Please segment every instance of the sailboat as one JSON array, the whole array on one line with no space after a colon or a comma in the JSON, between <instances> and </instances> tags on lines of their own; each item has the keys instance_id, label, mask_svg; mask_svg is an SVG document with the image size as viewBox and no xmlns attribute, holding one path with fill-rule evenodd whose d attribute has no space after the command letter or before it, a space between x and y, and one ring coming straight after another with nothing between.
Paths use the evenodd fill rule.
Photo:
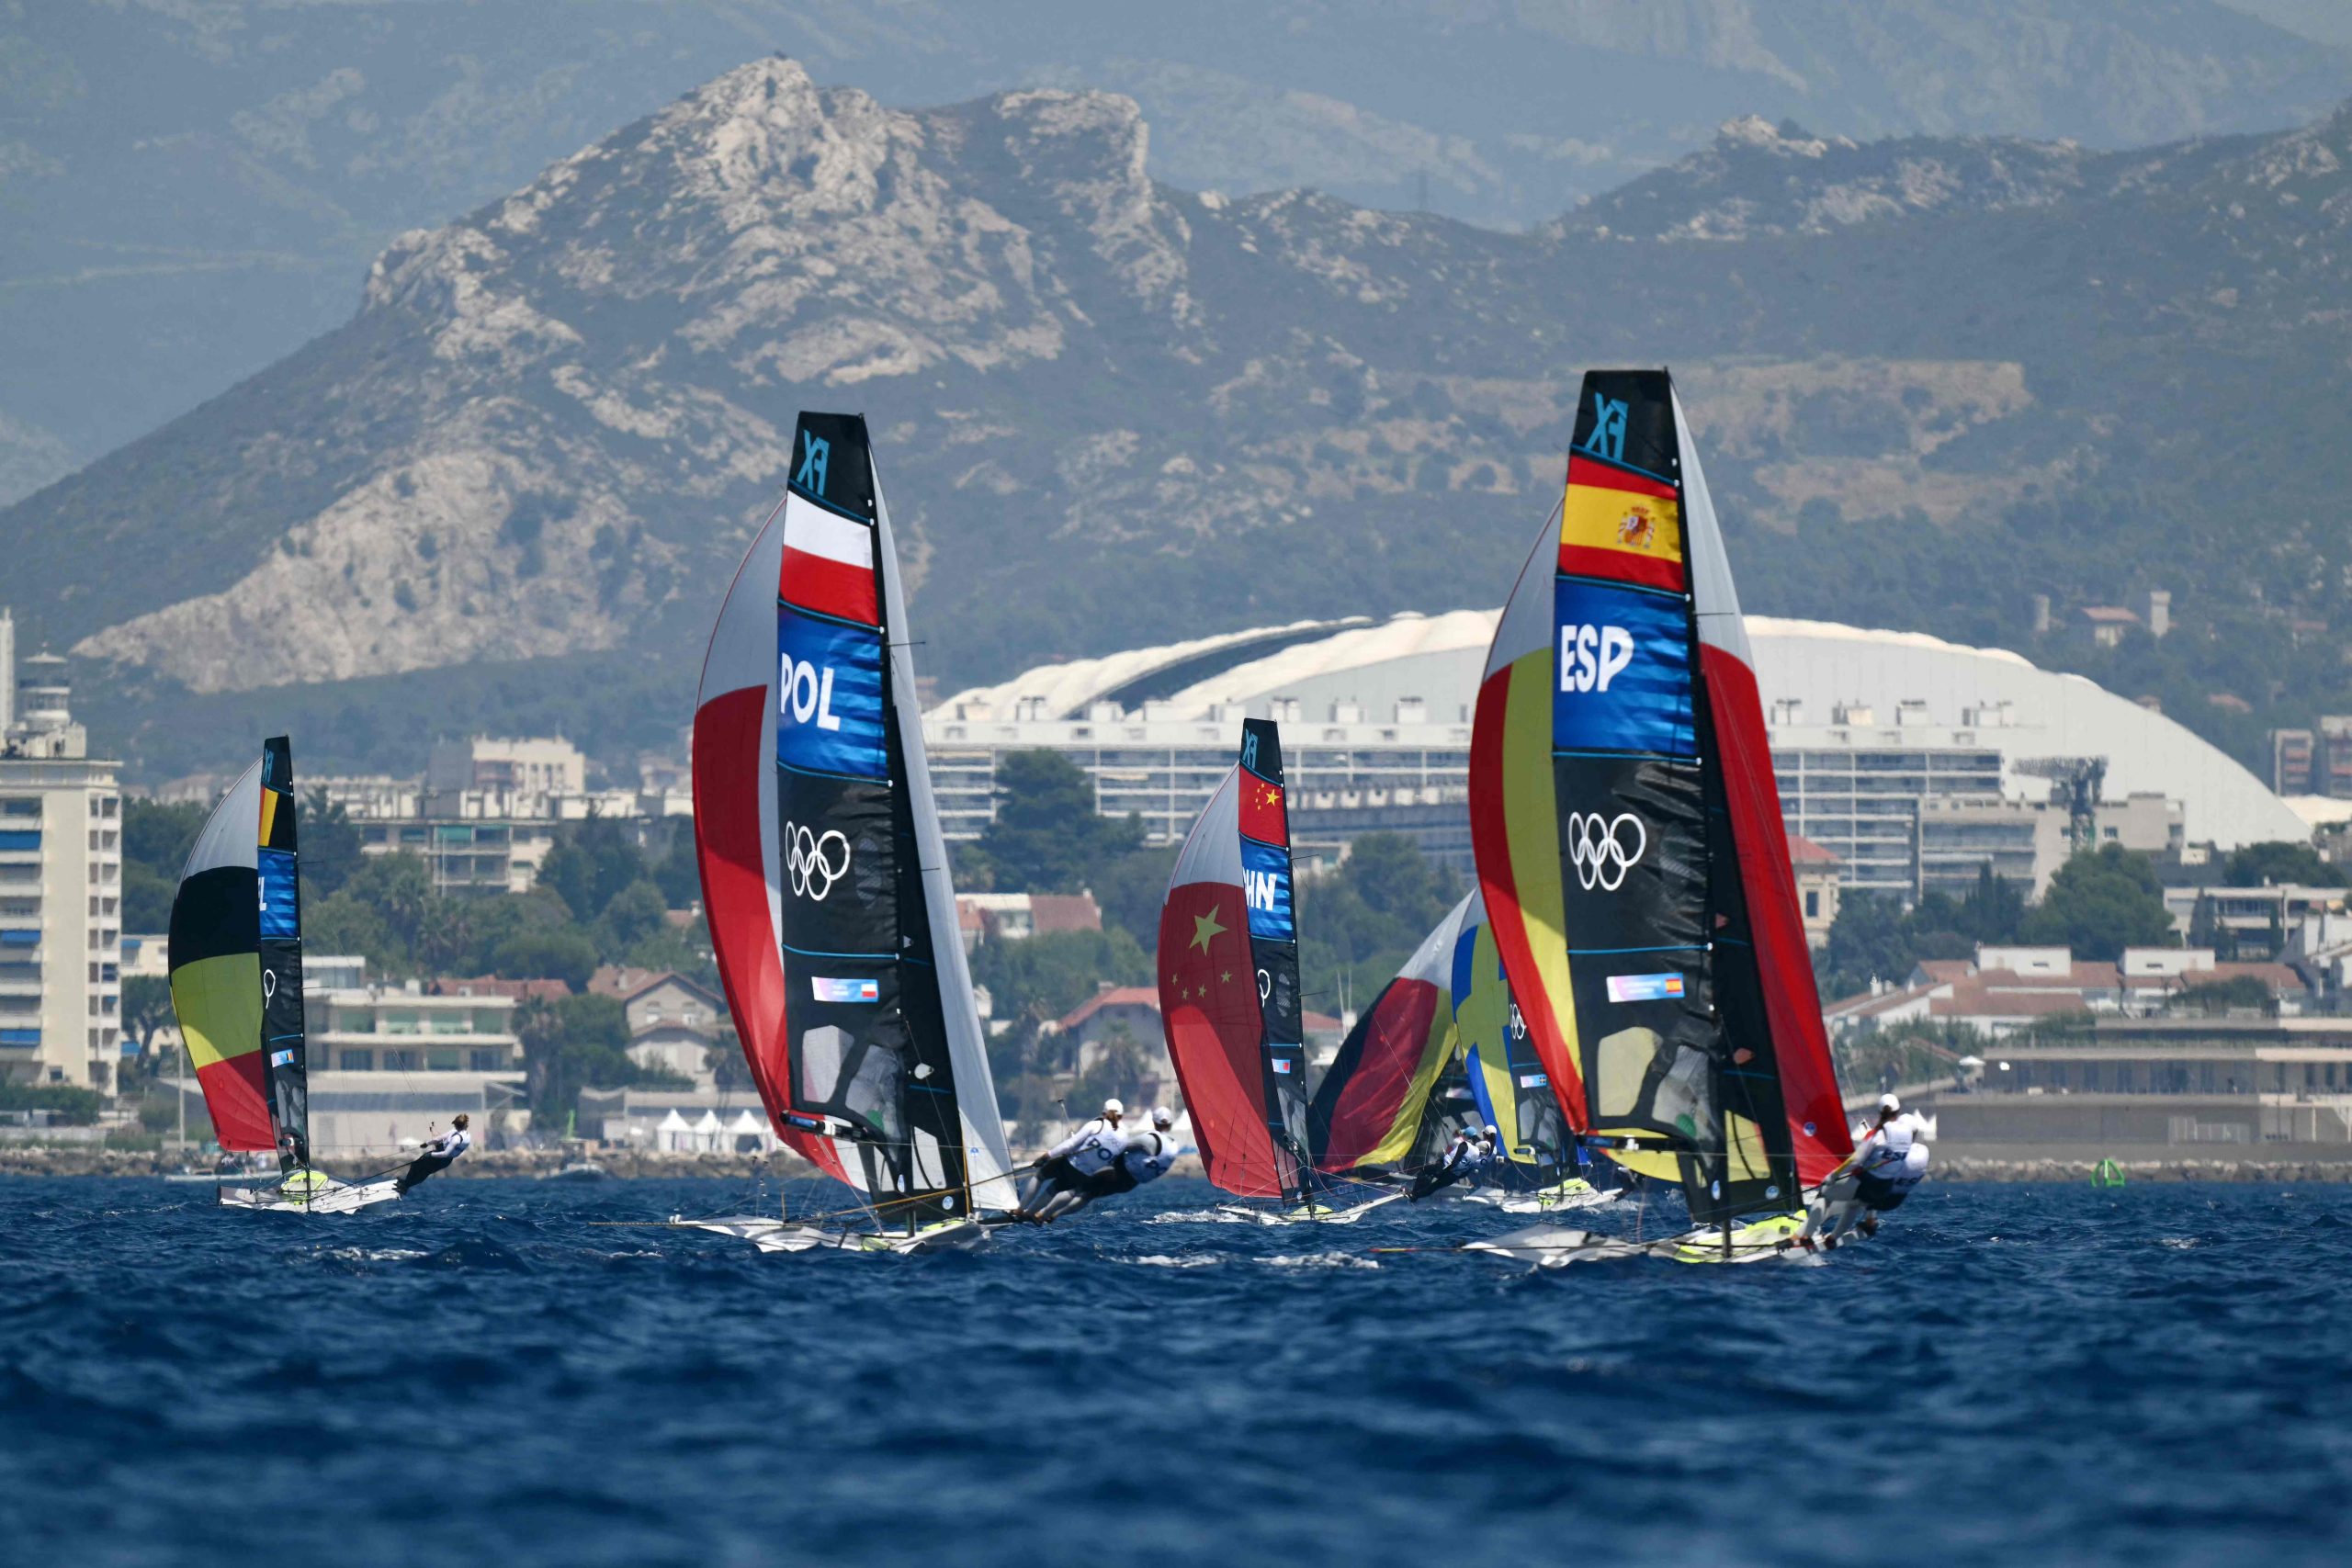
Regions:
<instances>
[{"instance_id":1,"label":"sailboat","mask_svg":"<svg viewBox=\"0 0 2352 1568\"><path fill-rule=\"evenodd\" d=\"M1404 1196L1393 1190L1364 1203L1340 1206L1312 1159L1288 816L1278 728L1270 720L1246 719L1238 761L1217 786L1181 848L1163 905L1157 947L1163 1027L1204 1168L1213 1184L1239 1197L1275 1199L1278 1206L1226 1205L1220 1213L1258 1223L1352 1222L1373 1208Z\"/></svg>"},{"instance_id":2,"label":"sailboat","mask_svg":"<svg viewBox=\"0 0 2352 1568\"><path fill-rule=\"evenodd\" d=\"M1470 790L1474 852L1493 935L1532 1044L1572 1126L1630 1169L1679 1184L1696 1228L1672 1246L1712 1260L1768 1256L1803 1199L1851 1152L1798 908L1754 670L1722 536L1686 418L1665 370L1589 371L1582 384L1562 505L1540 534L1498 623L1474 715Z\"/></svg>"},{"instance_id":3,"label":"sailboat","mask_svg":"<svg viewBox=\"0 0 2352 1568\"><path fill-rule=\"evenodd\" d=\"M1481 1123L1497 1128L1499 1160L1486 1182L1462 1196L1519 1213L1544 1213L1598 1206L1614 1200L1618 1191L1596 1190L1579 1172L1575 1134L1568 1128L1566 1113L1537 1054L1510 985L1479 892L1471 894L1453 945L1451 988L1463 1074Z\"/></svg>"},{"instance_id":4,"label":"sailboat","mask_svg":"<svg viewBox=\"0 0 2352 1568\"><path fill-rule=\"evenodd\" d=\"M218 1201L228 1208L345 1213L400 1196L392 1181L344 1184L311 1167L296 828L289 739L277 736L265 741L260 757L232 784L194 841L169 915L168 980L175 1013L220 1144L226 1152L277 1155L277 1179L259 1188L219 1187Z\"/></svg>"},{"instance_id":5,"label":"sailboat","mask_svg":"<svg viewBox=\"0 0 2352 1568\"><path fill-rule=\"evenodd\" d=\"M973 1245L987 1237L978 1212L1016 1208L1011 1166L956 916L953 888L921 729L908 621L890 524L862 416L803 412L795 432L793 474L783 499L754 538L721 608L702 675L692 739L695 839L709 926L731 1014L774 1133L854 1195L846 1226L755 1214L673 1222L746 1239L766 1252L832 1247L908 1253Z\"/></svg>"},{"instance_id":6,"label":"sailboat","mask_svg":"<svg viewBox=\"0 0 2352 1568\"><path fill-rule=\"evenodd\" d=\"M1442 1161L1458 1130L1475 1130L1484 1120L1465 1074L1451 987L1455 941L1476 894L1458 901L1359 1017L1328 1066L1308 1107L1309 1146L1315 1168L1325 1175L1371 1180L1409 1177Z\"/></svg>"}]
</instances>

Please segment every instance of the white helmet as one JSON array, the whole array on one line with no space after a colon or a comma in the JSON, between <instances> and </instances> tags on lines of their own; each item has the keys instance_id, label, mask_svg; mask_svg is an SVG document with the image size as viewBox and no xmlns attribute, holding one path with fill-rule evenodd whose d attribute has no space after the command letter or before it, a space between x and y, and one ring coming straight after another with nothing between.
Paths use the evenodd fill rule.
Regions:
<instances>
[{"instance_id":1,"label":"white helmet","mask_svg":"<svg viewBox=\"0 0 2352 1568\"><path fill-rule=\"evenodd\" d=\"M1496 1124L1488 1123L1484 1126L1484 1134L1489 1138L1498 1136L1498 1130Z\"/></svg>"},{"instance_id":2,"label":"white helmet","mask_svg":"<svg viewBox=\"0 0 2352 1568\"><path fill-rule=\"evenodd\" d=\"M1891 1091L1882 1095L1879 1105L1882 1111L1899 1111L1901 1108L1899 1097Z\"/></svg>"},{"instance_id":3,"label":"white helmet","mask_svg":"<svg viewBox=\"0 0 2352 1568\"><path fill-rule=\"evenodd\" d=\"M1173 1120L1171 1112L1165 1107L1157 1108L1151 1112L1150 1119L1155 1128L1165 1130L1171 1128Z\"/></svg>"},{"instance_id":4,"label":"white helmet","mask_svg":"<svg viewBox=\"0 0 2352 1568\"><path fill-rule=\"evenodd\" d=\"M1116 1098L1109 1098L1103 1102L1102 1113L1106 1116L1119 1116L1124 1114L1125 1108L1121 1100Z\"/></svg>"}]
</instances>

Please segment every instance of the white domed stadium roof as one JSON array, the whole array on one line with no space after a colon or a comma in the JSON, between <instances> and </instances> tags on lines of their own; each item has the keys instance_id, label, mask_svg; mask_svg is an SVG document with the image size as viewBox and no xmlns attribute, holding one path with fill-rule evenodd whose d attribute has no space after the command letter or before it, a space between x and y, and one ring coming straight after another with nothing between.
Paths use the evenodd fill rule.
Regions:
<instances>
[{"instance_id":1,"label":"white domed stadium roof","mask_svg":"<svg viewBox=\"0 0 2352 1568\"><path fill-rule=\"evenodd\" d=\"M2227 848L2252 841L2308 839L2309 825L2242 765L2171 718L2112 694L2084 677L2045 671L2011 650L1966 647L1927 635L1752 615L1747 626L1776 747L1991 747L2003 752L2005 777L2037 759L2104 758L2106 799L2152 793L2181 802L2187 838ZM1268 714L1275 699L1295 699L1306 719L1320 720L1344 703L1382 722L1417 698L1429 723L1467 723L1498 611L1464 610L1431 615L1406 613L1385 622L1306 622L1035 669L995 686L967 689L933 710L966 717L1072 718L1104 702L1175 720ZM2047 784L2031 776L2013 781L2016 794L2041 796Z\"/></svg>"}]
</instances>

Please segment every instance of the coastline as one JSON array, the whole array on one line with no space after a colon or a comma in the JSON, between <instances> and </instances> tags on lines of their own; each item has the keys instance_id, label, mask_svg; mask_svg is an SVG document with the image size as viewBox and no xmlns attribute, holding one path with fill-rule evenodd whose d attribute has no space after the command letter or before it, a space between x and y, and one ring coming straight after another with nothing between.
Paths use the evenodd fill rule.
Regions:
<instances>
[{"instance_id":1,"label":"coastline","mask_svg":"<svg viewBox=\"0 0 2352 1568\"><path fill-rule=\"evenodd\" d=\"M2203 1159L2117 1158L2128 1183L2352 1183L2352 1158ZM788 1150L771 1156L616 1150L590 1156L611 1179L750 1179L763 1173L779 1180L820 1176L815 1166ZM153 1179L181 1173L185 1162L176 1156L65 1146L0 1147L0 1179L93 1178ZM2049 1155L2010 1158L1958 1155L1935 1160L1931 1182L2087 1184L2100 1161L2096 1156ZM434 1179L553 1179L579 1158L558 1151L501 1150L473 1152ZM344 1179L386 1174L404 1162L331 1157L317 1161L318 1168ZM1170 1170L1170 1176L1198 1178L1203 1174L1197 1156L1188 1154Z\"/></svg>"}]
</instances>

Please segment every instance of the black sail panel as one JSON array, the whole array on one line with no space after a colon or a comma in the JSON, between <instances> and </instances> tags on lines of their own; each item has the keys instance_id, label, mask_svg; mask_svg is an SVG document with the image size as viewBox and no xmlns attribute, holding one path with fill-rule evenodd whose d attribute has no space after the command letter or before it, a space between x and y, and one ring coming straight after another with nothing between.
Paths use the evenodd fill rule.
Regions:
<instances>
[{"instance_id":1,"label":"black sail panel","mask_svg":"<svg viewBox=\"0 0 2352 1568\"><path fill-rule=\"evenodd\" d=\"M1270 720L1245 719L1240 761L1238 816L1244 899L1264 1031L1264 1101L1285 1198L1303 1201L1311 1180L1310 1128L1291 855L1278 726Z\"/></svg>"},{"instance_id":2,"label":"black sail panel","mask_svg":"<svg viewBox=\"0 0 2352 1568\"><path fill-rule=\"evenodd\" d=\"M892 1223L922 1224L958 1213L966 1185L964 1150L932 946L895 696L883 575L893 567L880 548L870 446L861 416L803 413L796 436L796 467L786 498L777 603L776 839L793 1113L834 1135L846 1174Z\"/></svg>"},{"instance_id":3,"label":"black sail panel","mask_svg":"<svg viewBox=\"0 0 2352 1568\"><path fill-rule=\"evenodd\" d=\"M284 736L268 739L264 744L256 857L259 888L259 952L263 994L263 1048L281 1164L289 1169L306 1167L311 1161L297 829L289 739Z\"/></svg>"},{"instance_id":4,"label":"black sail panel","mask_svg":"<svg viewBox=\"0 0 2352 1568\"><path fill-rule=\"evenodd\" d=\"M1589 1116L1593 1133L1633 1138L1641 1151L1625 1162L1653 1171L1669 1158L1699 1224L1715 1223L1792 1190L1763 1145L1781 1120L1750 1114L1770 1095L1769 1041L1733 1038L1739 1023L1761 1016L1704 692L1705 672L1693 608L1683 470L1669 382L1664 371L1595 372L1585 377L1563 506L1555 603L1554 767L1565 931Z\"/></svg>"}]
</instances>

